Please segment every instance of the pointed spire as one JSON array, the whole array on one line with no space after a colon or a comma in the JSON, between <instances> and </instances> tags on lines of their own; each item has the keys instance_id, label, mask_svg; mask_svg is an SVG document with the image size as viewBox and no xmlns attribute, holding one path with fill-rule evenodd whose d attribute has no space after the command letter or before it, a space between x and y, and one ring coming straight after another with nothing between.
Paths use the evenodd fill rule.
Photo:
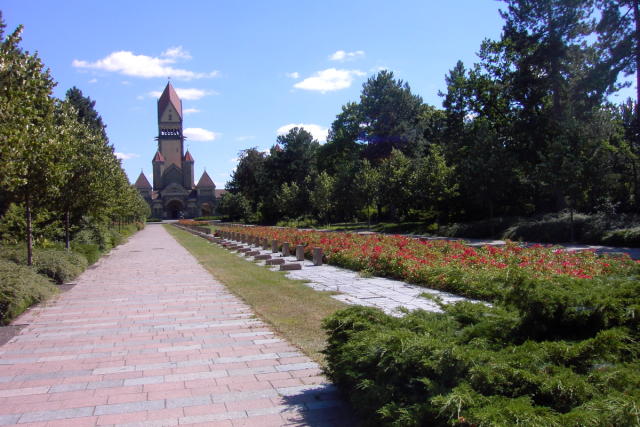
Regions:
<instances>
[{"instance_id":1,"label":"pointed spire","mask_svg":"<svg viewBox=\"0 0 640 427\"><path fill-rule=\"evenodd\" d=\"M194 160L192 156L189 151L187 151L184 157L184 161L187 162L194 162Z\"/></svg>"},{"instance_id":2,"label":"pointed spire","mask_svg":"<svg viewBox=\"0 0 640 427\"><path fill-rule=\"evenodd\" d=\"M143 171L142 170L134 185L136 188L141 189L146 189L150 190L153 188L150 184Z\"/></svg>"},{"instance_id":3,"label":"pointed spire","mask_svg":"<svg viewBox=\"0 0 640 427\"><path fill-rule=\"evenodd\" d=\"M182 103L177 93L173 87L170 81L169 81L158 101L158 117L160 118L166 107L170 104L174 107L181 120L182 118Z\"/></svg>"},{"instance_id":4,"label":"pointed spire","mask_svg":"<svg viewBox=\"0 0 640 427\"><path fill-rule=\"evenodd\" d=\"M153 162L165 162L165 158L164 157L160 151L157 151L152 161Z\"/></svg>"},{"instance_id":5,"label":"pointed spire","mask_svg":"<svg viewBox=\"0 0 640 427\"><path fill-rule=\"evenodd\" d=\"M215 188L215 184L214 183L206 171L204 171L196 187L197 188Z\"/></svg>"}]
</instances>

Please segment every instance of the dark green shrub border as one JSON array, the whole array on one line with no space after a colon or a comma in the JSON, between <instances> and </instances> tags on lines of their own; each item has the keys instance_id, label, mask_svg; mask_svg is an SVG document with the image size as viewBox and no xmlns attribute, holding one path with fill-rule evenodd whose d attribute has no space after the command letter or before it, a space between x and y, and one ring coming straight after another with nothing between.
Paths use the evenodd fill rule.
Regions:
<instances>
[{"instance_id":1,"label":"dark green shrub border","mask_svg":"<svg viewBox=\"0 0 640 427\"><path fill-rule=\"evenodd\" d=\"M377 309L354 307L338 312L324 321L329 336L326 356L328 375L347 395L367 425L414 426L497 426L516 425L539 426L582 426L639 425L640 415L640 277L632 276L578 282L517 280L493 306L466 302L442 306L444 313L413 312L402 318L389 317Z\"/></svg>"},{"instance_id":2,"label":"dark green shrub border","mask_svg":"<svg viewBox=\"0 0 640 427\"><path fill-rule=\"evenodd\" d=\"M44 300L58 292L52 282L29 267L18 265L6 259L0 259L0 324L4 325L20 314L30 306Z\"/></svg>"}]
</instances>

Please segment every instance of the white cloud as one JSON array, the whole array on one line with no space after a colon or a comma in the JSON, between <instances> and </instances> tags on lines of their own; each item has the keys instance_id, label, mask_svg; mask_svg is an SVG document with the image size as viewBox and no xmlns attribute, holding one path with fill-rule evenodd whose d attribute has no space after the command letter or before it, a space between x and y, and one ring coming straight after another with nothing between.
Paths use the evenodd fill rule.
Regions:
<instances>
[{"instance_id":1,"label":"white cloud","mask_svg":"<svg viewBox=\"0 0 640 427\"><path fill-rule=\"evenodd\" d=\"M353 82L354 77L361 76L365 76L364 72L357 70L348 70L329 68L315 73L315 74L295 84L294 87L299 89L315 91L318 91L322 93L344 89L350 87Z\"/></svg>"},{"instance_id":2,"label":"white cloud","mask_svg":"<svg viewBox=\"0 0 640 427\"><path fill-rule=\"evenodd\" d=\"M293 123L282 126L276 130L276 135L286 135L289 131L295 127L304 128L307 132L311 133L314 138L315 139L322 143L326 142L327 137L329 129L316 124L308 124L300 123L296 124Z\"/></svg>"},{"instance_id":3,"label":"white cloud","mask_svg":"<svg viewBox=\"0 0 640 427\"><path fill-rule=\"evenodd\" d=\"M339 61L341 62L353 60L364 57L365 53L364 51L360 50L352 52L347 52L343 50L338 50L328 57L333 61Z\"/></svg>"},{"instance_id":4,"label":"white cloud","mask_svg":"<svg viewBox=\"0 0 640 427\"><path fill-rule=\"evenodd\" d=\"M98 81L97 78L93 78L89 80L88 83L96 83Z\"/></svg>"},{"instance_id":5,"label":"white cloud","mask_svg":"<svg viewBox=\"0 0 640 427\"><path fill-rule=\"evenodd\" d=\"M234 163L234 164L239 162L240 158L239 160L239 157L236 157L229 160L230 163Z\"/></svg>"},{"instance_id":6,"label":"white cloud","mask_svg":"<svg viewBox=\"0 0 640 427\"><path fill-rule=\"evenodd\" d=\"M170 58L190 59L192 58L189 52L185 51L182 46L177 46L175 47L171 47L164 51L161 55L162 56Z\"/></svg>"},{"instance_id":7,"label":"white cloud","mask_svg":"<svg viewBox=\"0 0 640 427\"><path fill-rule=\"evenodd\" d=\"M185 114L189 114L198 113L202 111L196 108L188 108L183 110L183 111Z\"/></svg>"},{"instance_id":8,"label":"white cloud","mask_svg":"<svg viewBox=\"0 0 640 427\"><path fill-rule=\"evenodd\" d=\"M293 72L289 73L285 73L286 77L294 79L296 79L300 78L300 74L297 72Z\"/></svg>"},{"instance_id":9,"label":"white cloud","mask_svg":"<svg viewBox=\"0 0 640 427\"><path fill-rule=\"evenodd\" d=\"M221 136L221 134L201 128L185 128L183 132L184 136L193 141L212 141Z\"/></svg>"},{"instance_id":10,"label":"white cloud","mask_svg":"<svg viewBox=\"0 0 640 427\"><path fill-rule=\"evenodd\" d=\"M242 142L255 139L255 136L251 135L247 136L240 136L235 138L236 140L237 141Z\"/></svg>"},{"instance_id":11,"label":"white cloud","mask_svg":"<svg viewBox=\"0 0 640 427\"><path fill-rule=\"evenodd\" d=\"M116 157L117 158L123 160L127 160L129 159L141 157L137 154L133 153L128 153L116 152L114 153Z\"/></svg>"},{"instance_id":12,"label":"white cloud","mask_svg":"<svg viewBox=\"0 0 640 427\"><path fill-rule=\"evenodd\" d=\"M131 82L124 80L126 81L122 81L121 84L124 85L130 85L131 83Z\"/></svg>"},{"instance_id":13,"label":"white cloud","mask_svg":"<svg viewBox=\"0 0 640 427\"><path fill-rule=\"evenodd\" d=\"M186 80L215 77L219 74L218 70L206 73L196 72L184 69L171 67L175 63L177 57L173 56L155 57L144 55L137 55L130 51L118 51L112 53L105 57L94 62L74 59L71 64L76 68L87 69L93 69L114 72L130 76L146 78L163 77L163 78L172 77L178 79ZM176 53L175 48L171 48L165 53L170 52Z\"/></svg>"},{"instance_id":14,"label":"white cloud","mask_svg":"<svg viewBox=\"0 0 640 427\"><path fill-rule=\"evenodd\" d=\"M192 88L175 88L176 91L179 97L184 100L196 100L200 99L205 96L210 95L217 95L217 92L213 91L208 91L200 89ZM149 96L157 98L161 97L162 91L153 91L149 92Z\"/></svg>"}]
</instances>

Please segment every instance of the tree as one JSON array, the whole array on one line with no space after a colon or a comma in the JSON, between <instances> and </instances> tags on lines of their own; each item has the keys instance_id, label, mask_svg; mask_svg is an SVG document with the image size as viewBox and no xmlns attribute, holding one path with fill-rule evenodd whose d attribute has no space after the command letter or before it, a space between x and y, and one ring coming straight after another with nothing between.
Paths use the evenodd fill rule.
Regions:
<instances>
[{"instance_id":1,"label":"tree","mask_svg":"<svg viewBox=\"0 0 640 427\"><path fill-rule=\"evenodd\" d=\"M336 180L323 170L315 179L310 196L311 203L319 219L328 223L328 215L333 205L333 187Z\"/></svg>"},{"instance_id":2,"label":"tree","mask_svg":"<svg viewBox=\"0 0 640 427\"><path fill-rule=\"evenodd\" d=\"M66 100L77 109L77 113L78 121L99 134L106 141L108 140L106 132L106 126L103 121L102 118L95 109L96 102L89 97L85 97L81 90L74 86L66 92Z\"/></svg>"},{"instance_id":3,"label":"tree","mask_svg":"<svg viewBox=\"0 0 640 427\"><path fill-rule=\"evenodd\" d=\"M380 200L382 204L388 207L392 218L397 219L406 215L413 202L410 185L412 172L411 160L399 150L393 149L390 156L382 161L379 167L380 178L379 183L380 187Z\"/></svg>"},{"instance_id":4,"label":"tree","mask_svg":"<svg viewBox=\"0 0 640 427\"><path fill-rule=\"evenodd\" d=\"M458 194L458 183L456 182L455 167L447 165L442 149L436 145L430 145L426 156L415 160L411 186L414 199L413 207L433 212L442 218L446 218L450 200Z\"/></svg>"},{"instance_id":5,"label":"tree","mask_svg":"<svg viewBox=\"0 0 640 427\"><path fill-rule=\"evenodd\" d=\"M227 192L222 196L219 207L219 212L223 215L227 216L230 220L248 220L251 213L250 204L248 200L243 195L239 193L234 194L234 193Z\"/></svg>"},{"instance_id":6,"label":"tree","mask_svg":"<svg viewBox=\"0 0 640 427\"><path fill-rule=\"evenodd\" d=\"M41 206L49 199L59 193L59 189L66 177L66 166L60 161L68 150L66 134L70 129L55 125L56 104L51 95L55 83L39 58L24 51L19 47L22 27L18 27L12 34L4 39L3 22L0 31L0 114L0 185L12 200L24 202L27 233L27 264L32 265L32 210Z\"/></svg>"},{"instance_id":7,"label":"tree","mask_svg":"<svg viewBox=\"0 0 640 427\"><path fill-rule=\"evenodd\" d=\"M289 183L285 182L281 186L279 191L276 197L280 213L287 218L296 218L305 212L302 209L300 198L301 194L300 188L296 182Z\"/></svg>"},{"instance_id":8,"label":"tree","mask_svg":"<svg viewBox=\"0 0 640 427\"><path fill-rule=\"evenodd\" d=\"M256 210L259 202L268 191L265 187L269 180L265 172L266 153L259 151L256 146L239 152L239 159L238 164L226 186L227 191L234 193L240 193L250 202L254 211Z\"/></svg>"},{"instance_id":9,"label":"tree","mask_svg":"<svg viewBox=\"0 0 640 427\"><path fill-rule=\"evenodd\" d=\"M368 143L364 154L369 160L386 158L394 148L411 157L421 156L424 144L420 118L423 102L420 96L412 94L409 85L401 80L395 80L393 72L384 70L364 83L360 99L360 113L362 121L360 127L360 138Z\"/></svg>"},{"instance_id":10,"label":"tree","mask_svg":"<svg viewBox=\"0 0 640 427\"><path fill-rule=\"evenodd\" d=\"M371 227L371 207L380 201L380 188L381 177L379 172L368 160L364 159L362 162L362 166L355 176L354 185L356 192L357 198L362 201L361 205L367 210L367 216L368 226Z\"/></svg>"}]
</instances>

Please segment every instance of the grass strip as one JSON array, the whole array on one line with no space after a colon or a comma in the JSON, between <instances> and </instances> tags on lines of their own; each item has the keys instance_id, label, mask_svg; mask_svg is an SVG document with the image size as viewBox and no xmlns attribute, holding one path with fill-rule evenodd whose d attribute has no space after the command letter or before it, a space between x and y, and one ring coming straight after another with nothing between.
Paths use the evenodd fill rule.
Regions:
<instances>
[{"instance_id":1,"label":"grass strip","mask_svg":"<svg viewBox=\"0 0 640 427\"><path fill-rule=\"evenodd\" d=\"M256 314L263 320L272 325L274 329L316 362L324 365L324 357L320 352L326 346L326 335L321 325L323 319L338 310L347 306L331 297L332 293L316 291L305 285L303 281L288 279L284 272L274 271L242 259L235 254L192 234L169 225L165 225L166 230L199 261L212 275L253 308Z\"/></svg>"}]
</instances>

